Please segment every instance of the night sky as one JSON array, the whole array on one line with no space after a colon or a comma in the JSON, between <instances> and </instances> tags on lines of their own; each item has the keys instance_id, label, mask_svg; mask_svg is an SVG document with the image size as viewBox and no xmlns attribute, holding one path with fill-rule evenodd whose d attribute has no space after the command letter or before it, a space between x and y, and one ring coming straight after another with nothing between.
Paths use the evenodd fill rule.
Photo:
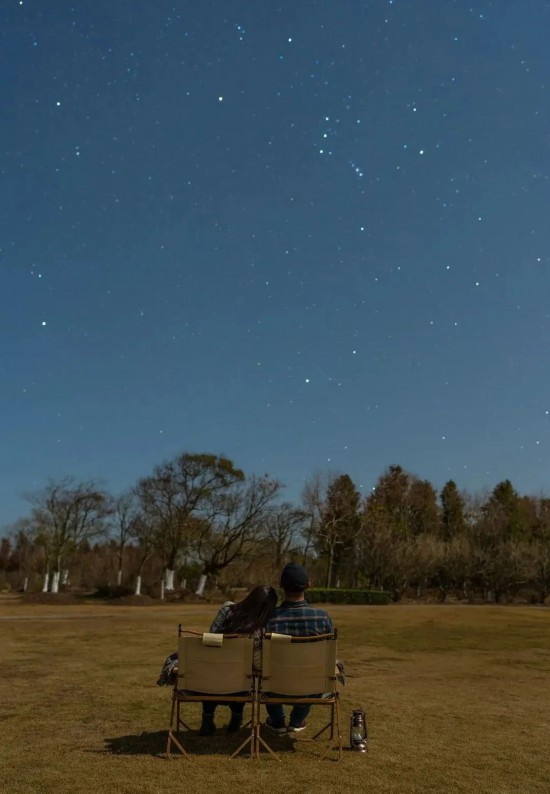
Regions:
<instances>
[{"instance_id":1,"label":"night sky","mask_svg":"<svg viewBox=\"0 0 550 794\"><path fill-rule=\"evenodd\" d=\"M388 464L397 463L440 488L448 478L474 492L509 477L520 492L539 494L550 484L550 112L549 3L536 0L254 0L3 0L0 57L0 204L1 450L0 523L4 526L29 510L21 494L41 488L50 477L98 478L115 493L151 472L153 466L183 451L224 453L248 473L269 474L286 484L285 499L294 500L315 470L348 473L365 494Z\"/></svg>"}]
</instances>

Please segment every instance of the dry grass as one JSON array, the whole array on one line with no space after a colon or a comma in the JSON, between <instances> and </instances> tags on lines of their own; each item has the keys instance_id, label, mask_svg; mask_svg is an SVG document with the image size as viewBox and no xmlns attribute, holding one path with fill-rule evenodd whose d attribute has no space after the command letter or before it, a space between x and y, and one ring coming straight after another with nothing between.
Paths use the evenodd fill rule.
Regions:
<instances>
[{"instance_id":1,"label":"dry grass","mask_svg":"<svg viewBox=\"0 0 550 794\"><path fill-rule=\"evenodd\" d=\"M339 607L329 609L340 632L340 653L353 677L343 691L344 733L351 708L365 705L370 729L370 752L365 756L346 751L341 763L319 760L310 743L300 739L277 739L283 763L263 756L259 763L243 757L230 761L227 754L243 737L227 739L221 731L213 739L186 738L187 745L196 753L191 763L180 758L169 763L164 756L171 690L154 686L163 657L175 647L175 625L182 620L189 629L206 627L214 609L195 606L118 607L101 605L63 606L21 605L5 599L0 602L0 790L9 794L104 792L208 792L226 788L245 794L258 791L357 792L471 792L478 794L550 792L550 610L544 608L440 606ZM227 721L227 711L219 708L218 725ZM310 728L320 717L311 711Z\"/></svg>"}]
</instances>

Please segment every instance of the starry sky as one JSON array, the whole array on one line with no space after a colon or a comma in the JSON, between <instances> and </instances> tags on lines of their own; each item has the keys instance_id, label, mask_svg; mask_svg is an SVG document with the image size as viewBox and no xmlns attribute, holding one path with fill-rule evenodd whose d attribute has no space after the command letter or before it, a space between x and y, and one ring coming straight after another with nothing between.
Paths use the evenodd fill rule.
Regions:
<instances>
[{"instance_id":1,"label":"starry sky","mask_svg":"<svg viewBox=\"0 0 550 794\"><path fill-rule=\"evenodd\" d=\"M347 473L366 493L389 463L397 463L440 488L450 477L462 488L477 491L508 477L521 492L538 494L550 483L550 222L550 61L548 53L550 2L514 0L200 0L2 0L0 68L0 320L1 336L0 525L29 511L21 494L38 489L51 477L98 478L114 492L130 486L159 463L183 451L224 453L248 473L268 473L286 484L285 499L297 500L305 481L317 470Z\"/></svg>"}]
</instances>

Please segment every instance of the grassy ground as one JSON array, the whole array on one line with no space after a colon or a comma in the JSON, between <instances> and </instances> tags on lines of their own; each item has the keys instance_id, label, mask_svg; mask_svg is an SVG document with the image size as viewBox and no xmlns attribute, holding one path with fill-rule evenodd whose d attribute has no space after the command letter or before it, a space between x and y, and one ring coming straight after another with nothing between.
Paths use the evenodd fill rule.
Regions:
<instances>
[{"instance_id":1,"label":"grassy ground","mask_svg":"<svg viewBox=\"0 0 550 794\"><path fill-rule=\"evenodd\" d=\"M176 624L181 621L188 628L206 628L215 608L198 606L121 607L100 605L64 606L24 605L0 600L0 791L10 794L108 792L206 792L224 789L246 794L259 791L292 792L471 792L477 794L550 793L550 610L544 608L443 606L333 607L329 610L340 632L339 653L352 677L342 692L345 742L350 712L359 705L366 707L371 747L367 756L346 751L341 762L318 761L317 750L302 737L276 739L283 763L263 755L259 763L245 756L231 761L227 755L244 737L226 738L221 729L211 740L188 735L184 742L195 754L191 762L179 758L169 763L163 756L170 708L170 690L154 685L165 654L176 649ZM312 710L308 730L310 736L321 715ZM217 720L220 727L227 722L227 709L219 709ZM199 711L192 713L192 724L198 728Z\"/></svg>"}]
</instances>

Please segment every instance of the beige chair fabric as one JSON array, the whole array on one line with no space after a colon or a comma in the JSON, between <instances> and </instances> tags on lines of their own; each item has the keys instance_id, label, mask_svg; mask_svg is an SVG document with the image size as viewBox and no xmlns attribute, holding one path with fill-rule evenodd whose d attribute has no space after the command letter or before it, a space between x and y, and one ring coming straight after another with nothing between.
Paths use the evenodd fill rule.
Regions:
<instances>
[{"instance_id":1,"label":"beige chair fabric","mask_svg":"<svg viewBox=\"0 0 550 794\"><path fill-rule=\"evenodd\" d=\"M330 731L330 740L322 757L323 759L331 749L336 749L340 760L342 752L342 741L339 714L339 695L337 688L336 667L336 634L311 637L291 637L282 642L277 635L266 634L263 641L263 656L261 686L258 702L262 704L281 704L308 703L330 708L330 719L312 738L316 739L326 731ZM276 756L261 736L259 741L271 753Z\"/></svg>"},{"instance_id":2,"label":"beige chair fabric","mask_svg":"<svg viewBox=\"0 0 550 794\"><path fill-rule=\"evenodd\" d=\"M336 640L301 641L297 638L288 637L288 642L282 642L268 635L263 642L262 690L293 696L305 696L314 693L334 692L336 682L335 669L336 655Z\"/></svg>"},{"instance_id":3,"label":"beige chair fabric","mask_svg":"<svg viewBox=\"0 0 550 794\"><path fill-rule=\"evenodd\" d=\"M224 638L223 634L213 635L189 636L184 634L179 638L178 655L178 676L176 686L178 690L196 691L215 695L246 691L251 688L253 640L245 637ZM205 644L204 637L218 637L220 641L213 643L209 640Z\"/></svg>"},{"instance_id":4,"label":"beige chair fabric","mask_svg":"<svg viewBox=\"0 0 550 794\"><path fill-rule=\"evenodd\" d=\"M212 643L206 635L180 631L178 647L178 671L177 680L173 690L171 716L167 744L167 756L171 758L171 747L174 743L185 758L190 758L177 735L181 729L191 729L182 716L182 708L185 703L210 701L252 703L252 720L250 724L250 733L233 754L232 758L250 744L251 755L256 756L256 736L257 732L256 719L256 684L252 666L253 658L253 639L235 635L210 635L221 639Z\"/></svg>"}]
</instances>

